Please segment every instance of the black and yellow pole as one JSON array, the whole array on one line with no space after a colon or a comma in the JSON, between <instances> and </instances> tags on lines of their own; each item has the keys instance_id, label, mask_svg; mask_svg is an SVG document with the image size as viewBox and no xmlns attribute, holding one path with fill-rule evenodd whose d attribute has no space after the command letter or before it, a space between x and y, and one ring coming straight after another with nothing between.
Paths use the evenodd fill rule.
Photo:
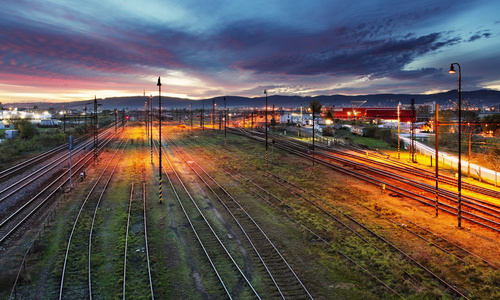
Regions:
<instances>
[{"instance_id":1,"label":"black and yellow pole","mask_svg":"<svg viewBox=\"0 0 500 300\"><path fill-rule=\"evenodd\" d=\"M159 89L159 111L158 115L159 123L159 169L158 167L159 173L159 202L161 205L162 201L162 153L161 132L162 115L161 98L161 83L160 78L159 76L157 85Z\"/></svg>"},{"instance_id":2,"label":"black and yellow pole","mask_svg":"<svg viewBox=\"0 0 500 300\"><path fill-rule=\"evenodd\" d=\"M151 159L151 163L153 163L153 136L152 138L153 132L153 98L151 94L150 97L150 134L149 133L150 141L150 149Z\"/></svg>"}]
</instances>

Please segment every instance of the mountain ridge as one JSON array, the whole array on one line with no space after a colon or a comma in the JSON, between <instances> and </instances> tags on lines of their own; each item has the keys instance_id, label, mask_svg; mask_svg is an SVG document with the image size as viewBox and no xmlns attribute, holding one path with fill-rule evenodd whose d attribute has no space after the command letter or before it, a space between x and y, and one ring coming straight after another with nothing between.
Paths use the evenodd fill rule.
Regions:
<instances>
[{"instance_id":1,"label":"mountain ridge","mask_svg":"<svg viewBox=\"0 0 500 300\"><path fill-rule=\"evenodd\" d=\"M339 107L352 106L352 101L366 101L362 106L373 107L395 107L400 102L404 105L409 105L412 97L417 105L429 102L435 102L444 108L448 105L451 107L458 101L458 90L451 90L449 91L432 94L394 94L388 93L384 94L350 95L289 96L283 95L272 95L268 96L268 105L271 106L289 108L302 106L307 107L312 100L317 100L323 105L327 105ZM500 91L483 89L474 91L462 91L462 106L483 107L492 107L496 105L500 105ZM211 109L214 98L218 109L224 106L223 96L197 100L162 96L162 105L165 109L186 108L191 104L193 109L197 109L202 108L204 102L205 109ZM101 99L97 99L101 105L99 109L143 109L145 104L149 97L139 96L132 96L128 97L114 97ZM4 103L4 107L14 106L17 107L27 107L31 108L36 105L41 109L46 109L52 107L59 109L69 108L70 109L87 107L88 111L93 109L93 98L89 100L53 103L47 102L19 103ZM253 107L260 108L265 106L265 96L257 97L225 96L226 100L226 104L228 108L234 108ZM158 107L158 96L152 98L154 106Z\"/></svg>"}]
</instances>

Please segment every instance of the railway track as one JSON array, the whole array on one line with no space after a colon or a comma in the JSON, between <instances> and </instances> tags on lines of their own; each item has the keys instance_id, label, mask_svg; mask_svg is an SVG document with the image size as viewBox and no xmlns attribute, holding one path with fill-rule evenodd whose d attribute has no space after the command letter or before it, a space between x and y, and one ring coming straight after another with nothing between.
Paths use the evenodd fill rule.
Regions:
<instances>
[{"instance_id":1,"label":"railway track","mask_svg":"<svg viewBox=\"0 0 500 300\"><path fill-rule=\"evenodd\" d=\"M27 169L34 165L51 158L51 157L64 151L68 148L68 143L55 147L28 159L20 163L1 171L0 172L0 183L14 176L18 173ZM87 139L88 135L75 139L75 144L79 144Z\"/></svg>"},{"instance_id":2,"label":"railway track","mask_svg":"<svg viewBox=\"0 0 500 300\"><path fill-rule=\"evenodd\" d=\"M169 143L196 175L212 193L224 207L238 225L238 227L246 238L254 251L259 258L259 262L264 266L269 277L269 287L273 283L276 290L276 297L280 297L286 299L292 298L297 299L309 299L313 297L289 264L271 240L257 223L235 198L203 168L173 140L169 139Z\"/></svg>"},{"instance_id":3,"label":"railway track","mask_svg":"<svg viewBox=\"0 0 500 300\"><path fill-rule=\"evenodd\" d=\"M49 181L45 179L45 185L33 195L29 197L21 203L15 202L6 204L2 202L2 218L0 224L0 243L4 248L8 247L10 240L17 238L25 233L25 229L33 226L31 222L38 217L46 213L46 207L54 202L52 200L54 195L60 192L69 181L69 170L64 170L57 174L56 178ZM82 171L91 159L91 153L87 153L84 156L74 162L74 172L77 174ZM13 193L20 191L20 186L2 198L6 203ZM113 138L109 137L100 145L101 149L107 145ZM32 179L22 183L21 187L25 187L28 184L32 184L37 179Z\"/></svg>"},{"instance_id":4,"label":"railway track","mask_svg":"<svg viewBox=\"0 0 500 300\"><path fill-rule=\"evenodd\" d=\"M63 261L60 284L59 295L59 299L90 298L91 300L93 295L92 286L92 248L93 230L99 206L105 192L114 174L124 149L123 143L120 143L97 179L87 194L81 205L77 215L73 223L72 229L68 239L66 250ZM85 273L81 270L88 270Z\"/></svg>"},{"instance_id":5,"label":"railway track","mask_svg":"<svg viewBox=\"0 0 500 300\"><path fill-rule=\"evenodd\" d=\"M246 177L232 170L226 174L243 184L254 186L249 190L254 193L260 192L264 194L259 197L283 211L289 218L293 218L293 208L284 199L295 197L301 198L308 203L315 206L330 217L332 217L328 210L341 214L345 219L366 231L368 235L374 236L380 241L389 245L405 259L411 260L437 281L452 293L459 297L467 298L463 292L456 288L455 284L443 278L426 267L418 263L407 254L390 243L358 221L351 217L346 215L326 201L308 191L305 190L277 175L267 171L261 171L266 174L257 177L263 177L268 184L272 182L281 186L283 191L290 191L294 196L285 197L281 199L277 196L267 191L267 189L256 183ZM496 270L498 267L475 254L447 240L442 237L405 219L405 224L397 223L393 220L388 220L399 227L401 231L406 231L422 240L426 243L431 245L443 253L464 264L470 263L468 257L474 257L485 263ZM212 147L214 151L222 151L218 148L206 142L204 147L197 146L195 151L199 155L203 155L206 149ZM307 230L317 236L320 236L322 241L327 242L329 238L324 235L324 233L316 231L314 227ZM353 233L359 230L352 228ZM317 207L322 204L325 207ZM371 211L371 213L377 214L377 212ZM371 275L378 279L376 275ZM228 150L222 150L229 153ZM378 280L383 284L385 282ZM381 249L385 249L382 245ZM307 226L302 223L302 226Z\"/></svg>"},{"instance_id":6,"label":"railway track","mask_svg":"<svg viewBox=\"0 0 500 300\"><path fill-rule=\"evenodd\" d=\"M436 207L435 191L435 187L421 182L417 180L409 178L379 169L374 167L348 160L320 151L315 151L309 154L309 148L286 139L280 139L274 146L286 151L315 162L322 165L380 187L384 185L386 190L406 198L412 199L428 206ZM494 204L467 196L462 196L462 219L467 220L471 224L476 225L500 232L500 207ZM458 215L456 193L441 188L438 191L438 201L437 205L439 210L454 215ZM237 130L233 130L233 132L251 137L262 141L264 140L259 134L255 135L246 131ZM345 166L353 166L350 168Z\"/></svg>"},{"instance_id":7,"label":"railway track","mask_svg":"<svg viewBox=\"0 0 500 300\"><path fill-rule=\"evenodd\" d=\"M346 159L363 164L374 165L390 172L398 172L398 174L412 174L417 176L421 179L426 179L430 182L435 182L436 177L435 173L418 167L409 165L386 157L379 154L373 154L372 151L364 150L356 150L350 149L351 153L343 149L329 148L320 145L315 147L331 155L348 158ZM488 188L466 182L462 182L462 189L471 191L483 195L496 198L500 198L500 189L494 187ZM439 174L438 181L441 184L446 184L457 188L457 179L443 174ZM300 144L306 146L305 142L297 141ZM375 158L382 160L382 161L372 159ZM369 156L373 158L368 158Z\"/></svg>"},{"instance_id":8,"label":"railway track","mask_svg":"<svg viewBox=\"0 0 500 300\"><path fill-rule=\"evenodd\" d=\"M38 169L37 165L42 164L41 168L44 167L48 161L52 160L56 155L59 159L63 156L68 157L68 143L64 144L43 152L4 170L0 171L0 184L2 185L14 178L15 179L24 173L30 172L34 169ZM93 144L93 137L88 134L74 140L74 147L73 152L75 155L86 147ZM99 132L99 141L113 133L115 131L113 128L114 124L111 124Z\"/></svg>"},{"instance_id":9,"label":"railway track","mask_svg":"<svg viewBox=\"0 0 500 300\"><path fill-rule=\"evenodd\" d=\"M123 299L129 298L140 298L146 295L154 300L153 281L152 283L147 232L146 203L146 184L142 183L142 193L137 192L141 189L134 188L134 184L132 181L128 210L124 255L123 274ZM146 257L146 265L144 262L144 254ZM148 274L147 278L144 274ZM131 232L131 226L133 229Z\"/></svg>"},{"instance_id":10,"label":"railway track","mask_svg":"<svg viewBox=\"0 0 500 300\"><path fill-rule=\"evenodd\" d=\"M207 273L203 281L207 282L211 282L210 291L200 291L208 297L221 298L232 298L248 297L261 299L248 278L248 273L245 267L240 267L241 263L239 258L235 257L223 242L224 237L217 233L216 230L208 220L206 214L194 198L185 183L186 178L183 180L164 149L162 149L162 154L165 158L170 172L163 165L163 171L181 209L186 221L189 225L191 239L196 241L199 247L200 254L205 256L208 264L212 271L210 279ZM218 283L218 288L212 285ZM158 148L155 144L156 151L158 154Z\"/></svg>"},{"instance_id":11,"label":"railway track","mask_svg":"<svg viewBox=\"0 0 500 300\"><path fill-rule=\"evenodd\" d=\"M36 190L51 178L49 177L56 175L66 168L69 163L69 154L67 150L60 153L61 154L49 161L42 159L37 162L43 165L35 170L32 170L23 168L16 171L24 173L15 181L5 185L7 186L0 191L0 207L3 214L8 213L9 209L9 206L14 205L19 201L26 197L25 195ZM90 158L91 156L90 152L85 149L92 144L92 141L86 140L77 145L73 151L73 167L78 168L78 164L83 164L88 165L89 159L83 160L77 160L83 156ZM101 152L104 147L117 135L108 130L101 134L100 143L97 151ZM79 172L73 172L72 179L74 180L79 176Z\"/></svg>"}]
</instances>

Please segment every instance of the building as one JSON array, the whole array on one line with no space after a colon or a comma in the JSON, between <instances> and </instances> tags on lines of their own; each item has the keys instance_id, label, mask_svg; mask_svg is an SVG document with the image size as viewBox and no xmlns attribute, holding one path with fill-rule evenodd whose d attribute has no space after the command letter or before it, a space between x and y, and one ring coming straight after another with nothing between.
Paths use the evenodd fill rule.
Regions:
<instances>
[{"instance_id":1,"label":"building","mask_svg":"<svg viewBox=\"0 0 500 300\"><path fill-rule=\"evenodd\" d=\"M398 111L397 107L395 108L364 107L324 107L322 111L322 116L324 116L329 109L332 113L335 119L362 119L367 121L379 119L388 120L398 120ZM406 122L411 121L412 110L408 109L404 109L400 108L400 122Z\"/></svg>"},{"instance_id":2,"label":"building","mask_svg":"<svg viewBox=\"0 0 500 300\"><path fill-rule=\"evenodd\" d=\"M10 139L18 137L19 133L19 131L17 130L6 130L5 133L5 137L6 139Z\"/></svg>"}]
</instances>

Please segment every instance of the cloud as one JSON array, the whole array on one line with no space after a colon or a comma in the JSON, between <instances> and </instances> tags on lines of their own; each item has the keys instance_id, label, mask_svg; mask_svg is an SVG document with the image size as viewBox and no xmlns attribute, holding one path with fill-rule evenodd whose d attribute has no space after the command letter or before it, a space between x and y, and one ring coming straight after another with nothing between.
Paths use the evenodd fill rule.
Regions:
<instances>
[{"instance_id":1,"label":"cloud","mask_svg":"<svg viewBox=\"0 0 500 300\"><path fill-rule=\"evenodd\" d=\"M487 31L480 31L476 33L469 38L468 42L472 42L482 38L489 38L491 35L491 33Z\"/></svg>"}]
</instances>

